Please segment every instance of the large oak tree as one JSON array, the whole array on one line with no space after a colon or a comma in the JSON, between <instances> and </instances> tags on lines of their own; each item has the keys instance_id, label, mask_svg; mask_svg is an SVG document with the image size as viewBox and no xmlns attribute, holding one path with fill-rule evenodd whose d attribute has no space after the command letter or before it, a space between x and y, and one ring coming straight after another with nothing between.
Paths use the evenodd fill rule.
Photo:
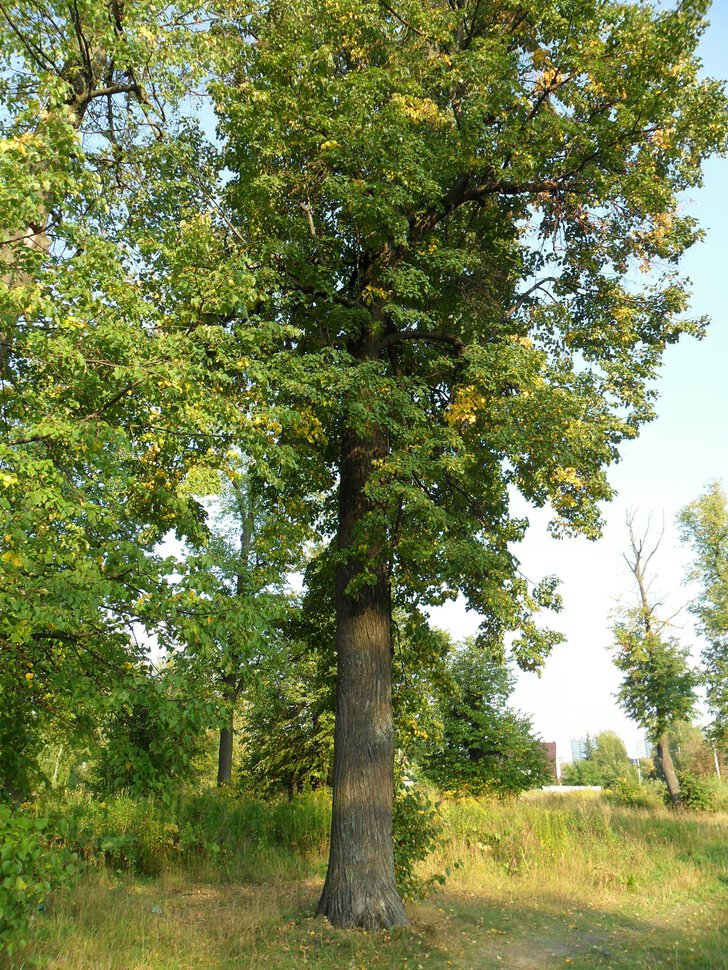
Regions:
<instances>
[{"instance_id":1,"label":"large oak tree","mask_svg":"<svg viewBox=\"0 0 728 970\"><path fill-rule=\"evenodd\" d=\"M552 583L531 591L510 548L527 526L508 512L515 490L536 506L552 505L555 531L599 534L598 502L611 496L604 469L618 457L619 444L653 416L654 379L664 347L703 326L685 317L689 298L673 266L700 232L680 210L679 193L700 183L701 161L725 144L725 100L718 84L701 79L695 49L705 23L706 1L683 0L672 11L618 0L274 0L251 4L216 30L219 80L211 85L229 174L227 204L241 241L257 270L259 298L249 315L251 329L270 321L265 349L250 356L267 401L280 410L272 438L293 457L285 470L304 492L321 495L320 531L336 534L337 697L331 858L319 910L338 926L384 927L408 920L395 890L391 843L393 733L391 703L391 593L424 605L462 594L485 617L481 639L500 646L508 629L518 631L512 649L523 667L537 667L554 639L532 621L534 606L555 601Z\"/></svg>"}]
</instances>

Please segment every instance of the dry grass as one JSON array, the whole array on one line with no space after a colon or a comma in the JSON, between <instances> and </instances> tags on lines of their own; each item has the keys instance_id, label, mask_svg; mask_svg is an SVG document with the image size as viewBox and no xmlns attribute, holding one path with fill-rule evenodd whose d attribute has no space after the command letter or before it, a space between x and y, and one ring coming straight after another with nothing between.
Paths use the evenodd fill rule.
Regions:
<instances>
[{"instance_id":1,"label":"dry grass","mask_svg":"<svg viewBox=\"0 0 728 970\"><path fill-rule=\"evenodd\" d=\"M441 851L427 863L430 871L460 860L445 889L427 902L409 905L414 929L380 934L340 932L312 916L320 889L323 857L308 859L309 876L301 879L299 859L289 878L274 876L259 884L202 879L179 870L148 881L101 872L89 876L72 894L58 899L36 921L36 942L19 966L37 965L52 970L283 970L304 966L342 970L409 970L446 968L549 970L559 967L664 970L728 970L728 816L681 815L611 808L598 801L569 800L496 804L467 801L445 805L447 839Z\"/></svg>"}]
</instances>

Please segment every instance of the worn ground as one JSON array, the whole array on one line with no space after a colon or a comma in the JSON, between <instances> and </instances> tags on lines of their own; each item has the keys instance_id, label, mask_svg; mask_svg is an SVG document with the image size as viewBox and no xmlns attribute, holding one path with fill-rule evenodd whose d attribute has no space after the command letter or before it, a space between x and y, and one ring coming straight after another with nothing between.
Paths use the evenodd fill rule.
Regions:
<instances>
[{"instance_id":1,"label":"worn ground","mask_svg":"<svg viewBox=\"0 0 728 970\"><path fill-rule=\"evenodd\" d=\"M513 970L539 970L549 968L701 968L705 970L728 970L728 884L725 896L674 902L668 909L644 899L603 898L600 905L550 893L525 899L516 887L509 897L499 893L443 891L427 902L412 905L413 930L379 934L340 932L311 916L321 884L310 881L272 886L190 885L169 877L149 883L103 878L89 879L69 897L38 916L39 946L34 948L34 957L51 970L231 970L309 967L328 968L407 968L509 968Z\"/></svg>"}]
</instances>

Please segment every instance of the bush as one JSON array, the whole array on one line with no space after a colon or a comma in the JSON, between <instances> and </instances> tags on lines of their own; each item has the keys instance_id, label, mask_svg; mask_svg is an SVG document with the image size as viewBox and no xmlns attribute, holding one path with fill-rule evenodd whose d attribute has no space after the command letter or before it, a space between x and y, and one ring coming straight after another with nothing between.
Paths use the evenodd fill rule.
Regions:
<instances>
[{"instance_id":1,"label":"bush","mask_svg":"<svg viewBox=\"0 0 728 970\"><path fill-rule=\"evenodd\" d=\"M195 760L204 748L205 728L214 718L213 705L190 698L179 673L172 667L156 675L145 669L131 671L126 689L111 692L101 723L101 731L104 741L97 754L92 773L92 786L100 795L111 795L124 791L138 796L153 795L164 797L174 784L190 779L194 774Z\"/></svg>"},{"instance_id":2,"label":"bush","mask_svg":"<svg viewBox=\"0 0 728 970\"><path fill-rule=\"evenodd\" d=\"M298 864L323 861L327 850L331 823L331 798L328 789L270 803L234 795L230 789L161 799L116 795L103 801L79 794L61 800L51 797L43 803L52 827L64 826L65 840L86 863L143 875L157 875L167 869L213 862L219 876L244 873L253 878ZM442 829L438 807L423 790L407 791L402 785L395 797L394 842L397 883L404 897L421 897L446 878L442 873L423 880L416 873L416 868L439 843Z\"/></svg>"},{"instance_id":3,"label":"bush","mask_svg":"<svg viewBox=\"0 0 728 970\"><path fill-rule=\"evenodd\" d=\"M592 760L581 760L565 765L562 771L561 782L566 785L587 786L600 786L604 785L604 779L602 769L596 761Z\"/></svg>"},{"instance_id":4,"label":"bush","mask_svg":"<svg viewBox=\"0 0 728 970\"><path fill-rule=\"evenodd\" d=\"M627 777L620 779L614 784L609 792L605 793L605 798L610 802L619 806L655 809L662 807L670 799L665 783L656 779L649 779L641 783L634 778Z\"/></svg>"},{"instance_id":5,"label":"bush","mask_svg":"<svg viewBox=\"0 0 728 970\"><path fill-rule=\"evenodd\" d=\"M714 788L707 779L685 772L680 774L680 802L683 807L695 811L716 811L716 801Z\"/></svg>"},{"instance_id":6,"label":"bush","mask_svg":"<svg viewBox=\"0 0 728 970\"><path fill-rule=\"evenodd\" d=\"M0 950L10 954L27 943L29 926L33 914L52 890L71 884L77 874L78 868L75 855L53 844L46 834L48 824L46 820L34 818L0 803Z\"/></svg>"},{"instance_id":7,"label":"bush","mask_svg":"<svg viewBox=\"0 0 728 970\"><path fill-rule=\"evenodd\" d=\"M541 742L535 734L530 720L507 706L515 683L513 673L502 660L491 656L473 641L467 642L449 657L448 665L454 687L439 701L443 725L441 742L420 759L425 774L443 793L474 796L495 795L505 797L552 782L552 771Z\"/></svg>"},{"instance_id":8,"label":"bush","mask_svg":"<svg viewBox=\"0 0 728 970\"><path fill-rule=\"evenodd\" d=\"M419 878L415 871L418 863L423 862L442 841L443 825L437 806L424 791L416 789L407 790L402 784L395 794L394 815L394 846L395 866L398 889L403 898L422 898L429 894L436 886L444 883L447 873L438 873L426 879Z\"/></svg>"}]
</instances>

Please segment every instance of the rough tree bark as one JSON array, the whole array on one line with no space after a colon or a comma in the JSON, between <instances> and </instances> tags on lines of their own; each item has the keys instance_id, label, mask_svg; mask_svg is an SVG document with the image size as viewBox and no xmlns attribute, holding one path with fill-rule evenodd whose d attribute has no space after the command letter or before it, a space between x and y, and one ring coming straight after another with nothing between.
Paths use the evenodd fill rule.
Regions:
<instances>
[{"instance_id":1,"label":"rough tree bark","mask_svg":"<svg viewBox=\"0 0 728 970\"><path fill-rule=\"evenodd\" d=\"M681 800L679 780L674 765L669 748L667 735L663 734L658 741L656 746L657 750L657 755L663 775L665 779L672 804L679 805Z\"/></svg>"},{"instance_id":2,"label":"rough tree bark","mask_svg":"<svg viewBox=\"0 0 728 970\"><path fill-rule=\"evenodd\" d=\"M224 679L226 689L227 715L228 719L227 724L220 730L218 758L217 786L230 785L232 780L233 748L234 733L233 728L235 703L237 699L236 680L235 675L228 675Z\"/></svg>"},{"instance_id":3,"label":"rough tree bark","mask_svg":"<svg viewBox=\"0 0 728 970\"><path fill-rule=\"evenodd\" d=\"M329 868L317 912L338 927L359 927L370 930L410 924L396 887L393 848L393 780L394 736L391 691L392 675L391 605L387 558L373 554L365 564L352 553L352 546L369 508L364 489L377 459L386 454L386 435L375 427L363 436L348 428L343 434L340 469L338 549L347 555L336 566L336 625L337 679L332 826ZM347 587L366 569L373 580L350 592Z\"/></svg>"}]
</instances>

